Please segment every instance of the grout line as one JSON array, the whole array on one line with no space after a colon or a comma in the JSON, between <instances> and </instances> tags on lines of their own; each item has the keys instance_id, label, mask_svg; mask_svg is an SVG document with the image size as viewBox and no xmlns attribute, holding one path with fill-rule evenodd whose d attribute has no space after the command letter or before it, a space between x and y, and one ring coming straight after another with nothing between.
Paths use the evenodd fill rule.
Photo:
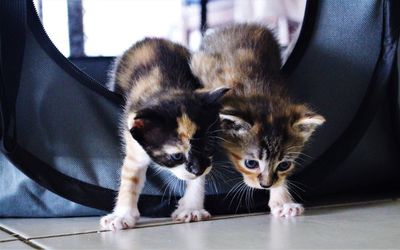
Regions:
<instances>
[{"instance_id":1,"label":"grout line","mask_svg":"<svg viewBox=\"0 0 400 250\"><path fill-rule=\"evenodd\" d=\"M18 241L18 239L7 239L5 240L0 240L0 244L3 243L15 241Z\"/></svg>"},{"instance_id":2,"label":"grout line","mask_svg":"<svg viewBox=\"0 0 400 250\"><path fill-rule=\"evenodd\" d=\"M306 207L307 210L314 210L332 208L344 208L354 206L364 205L368 205L384 203L388 203L400 201L400 199L396 197L397 198L380 199L365 201L351 202L335 204L326 205L314 206Z\"/></svg>"},{"instance_id":3,"label":"grout line","mask_svg":"<svg viewBox=\"0 0 400 250\"><path fill-rule=\"evenodd\" d=\"M73 233L69 233L57 234L44 236L30 237L25 239L29 241L33 240L51 238L55 238L67 236L84 235L89 234L100 233L109 232L113 232L110 230L90 230L92 231L88 231ZM237 215L233 215L219 216L206 221L192 222L191 223L191 224L198 223L202 223L210 221L214 221L228 219L246 217L262 215L269 214L264 212L259 212L261 213L241 214ZM147 228L158 226L165 226L183 224L187 224L184 222L165 221L163 222L158 222L142 224L128 230Z\"/></svg>"},{"instance_id":4,"label":"grout line","mask_svg":"<svg viewBox=\"0 0 400 250\"><path fill-rule=\"evenodd\" d=\"M2 231L6 233L12 237L16 237L18 234L15 233L9 230L8 230L5 228L1 226L0 227L0 231Z\"/></svg>"},{"instance_id":5,"label":"grout line","mask_svg":"<svg viewBox=\"0 0 400 250\"><path fill-rule=\"evenodd\" d=\"M9 235L11 237L10 239L0 240L0 243L14 241L18 241L17 236L19 235L17 234L12 232L0 226L0 231L5 233Z\"/></svg>"},{"instance_id":6,"label":"grout line","mask_svg":"<svg viewBox=\"0 0 400 250\"><path fill-rule=\"evenodd\" d=\"M10 240L2 241L0 242L4 242L17 241L22 242L27 245L35 249L44 249L31 242L30 243L28 239L26 239L18 234L11 231L1 226L0 225L0 230L10 235L11 236L17 238L14 240Z\"/></svg>"}]
</instances>

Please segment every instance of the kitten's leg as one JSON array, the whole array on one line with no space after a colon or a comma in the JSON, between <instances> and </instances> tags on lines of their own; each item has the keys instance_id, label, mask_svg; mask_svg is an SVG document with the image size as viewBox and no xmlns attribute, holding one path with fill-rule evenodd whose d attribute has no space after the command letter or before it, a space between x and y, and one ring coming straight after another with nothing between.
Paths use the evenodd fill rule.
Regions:
<instances>
[{"instance_id":1,"label":"kitten's leg","mask_svg":"<svg viewBox=\"0 0 400 250\"><path fill-rule=\"evenodd\" d=\"M205 176L201 176L193 180L186 181L186 190L184 195L179 201L179 205L177 209L173 212L172 217L174 220L188 222L205 220L211 217L209 213L204 209L205 182Z\"/></svg>"},{"instance_id":2,"label":"kitten's leg","mask_svg":"<svg viewBox=\"0 0 400 250\"><path fill-rule=\"evenodd\" d=\"M115 207L112 213L101 218L101 224L102 228L112 230L119 230L134 227L140 215L137 206L139 196L145 181L147 168L150 163L150 158L140 145L129 135L125 136L126 142L126 155L123 164L121 174L121 181Z\"/></svg>"},{"instance_id":3,"label":"kitten's leg","mask_svg":"<svg viewBox=\"0 0 400 250\"><path fill-rule=\"evenodd\" d=\"M269 207L270 207L272 215L276 217L288 217L297 216L303 214L304 210L304 208L301 204L297 203L294 203L285 183L282 186L276 187L271 188L270 193Z\"/></svg>"}]
</instances>

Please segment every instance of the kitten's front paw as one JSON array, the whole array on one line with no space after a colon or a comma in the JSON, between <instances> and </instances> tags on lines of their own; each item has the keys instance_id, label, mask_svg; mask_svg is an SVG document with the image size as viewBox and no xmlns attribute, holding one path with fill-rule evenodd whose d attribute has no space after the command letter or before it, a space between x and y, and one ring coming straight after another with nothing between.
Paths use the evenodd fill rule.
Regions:
<instances>
[{"instance_id":1,"label":"kitten's front paw","mask_svg":"<svg viewBox=\"0 0 400 250\"><path fill-rule=\"evenodd\" d=\"M283 204L279 204L270 206L272 215L276 217L292 217L302 215L304 212L304 208L301 204L297 203L285 203Z\"/></svg>"},{"instance_id":2,"label":"kitten's front paw","mask_svg":"<svg viewBox=\"0 0 400 250\"><path fill-rule=\"evenodd\" d=\"M131 228L133 228L138 220L140 215L138 211L130 211L132 212L127 212L121 215L115 213L109 214L101 218L100 222L102 229L115 231L117 230L121 230Z\"/></svg>"},{"instance_id":3,"label":"kitten's front paw","mask_svg":"<svg viewBox=\"0 0 400 250\"><path fill-rule=\"evenodd\" d=\"M210 218L212 216L204 209L187 209L183 207L179 207L173 212L172 217L174 221L185 222L189 222L206 220Z\"/></svg>"}]
</instances>

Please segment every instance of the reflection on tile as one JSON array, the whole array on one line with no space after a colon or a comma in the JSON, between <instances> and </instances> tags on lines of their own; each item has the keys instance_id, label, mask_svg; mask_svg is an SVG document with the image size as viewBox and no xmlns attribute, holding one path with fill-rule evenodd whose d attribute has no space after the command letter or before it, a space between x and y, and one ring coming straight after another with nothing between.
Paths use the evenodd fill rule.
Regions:
<instances>
[{"instance_id":1,"label":"reflection on tile","mask_svg":"<svg viewBox=\"0 0 400 250\"><path fill-rule=\"evenodd\" d=\"M25 238L31 238L49 236L58 235L79 233L86 232L95 232L100 230L99 223L99 217L78 217L76 218L40 218L18 219L0 219L0 226L5 228L20 235ZM171 220L168 218L141 218L138 224L140 226L157 223L164 223Z\"/></svg>"},{"instance_id":2,"label":"reflection on tile","mask_svg":"<svg viewBox=\"0 0 400 250\"><path fill-rule=\"evenodd\" d=\"M0 243L0 249L5 249L35 249L22 242L17 240L18 241L1 242Z\"/></svg>"},{"instance_id":3,"label":"reflection on tile","mask_svg":"<svg viewBox=\"0 0 400 250\"><path fill-rule=\"evenodd\" d=\"M31 240L35 243L47 248L71 248L76 249L83 248L106 249L228 249L285 249L358 248L398 248L400 244L400 201L377 204L373 204L358 206L310 210L306 216L288 219L277 219L267 215L254 216L187 224L177 224L159 227L150 227L134 229L117 232L106 232L50 238Z\"/></svg>"}]
</instances>

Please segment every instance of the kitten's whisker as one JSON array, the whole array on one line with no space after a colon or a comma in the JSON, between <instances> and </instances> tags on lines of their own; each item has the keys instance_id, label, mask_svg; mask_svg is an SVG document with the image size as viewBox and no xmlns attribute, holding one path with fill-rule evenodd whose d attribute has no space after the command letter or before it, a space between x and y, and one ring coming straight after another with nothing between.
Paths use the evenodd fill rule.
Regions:
<instances>
[{"instance_id":1,"label":"kitten's whisker","mask_svg":"<svg viewBox=\"0 0 400 250\"><path fill-rule=\"evenodd\" d=\"M305 192L305 190L300 188L292 183L288 182L287 181L288 185L288 186L290 190L289 194L290 193L294 193L292 194L296 195L296 197L302 201L304 201L302 197L297 191L298 189L301 192Z\"/></svg>"},{"instance_id":2,"label":"kitten's whisker","mask_svg":"<svg viewBox=\"0 0 400 250\"><path fill-rule=\"evenodd\" d=\"M230 142L225 139L221 137L217 136L208 136L213 139L217 139L225 142Z\"/></svg>"},{"instance_id":3,"label":"kitten's whisker","mask_svg":"<svg viewBox=\"0 0 400 250\"><path fill-rule=\"evenodd\" d=\"M302 148L305 146L301 145L296 145L298 146L292 146L285 149L285 150L289 150L293 148Z\"/></svg>"},{"instance_id":4,"label":"kitten's whisker","mask_svg":"<svg viewBox=\"0 0 400 250\"><path fill-rule=\"evenodd\" d=\"M233 165L231 161L213 161L214 164L228 165L232 166Z\"/></svg>"},{"instance_id":5,"label":"kitten's whisker","mask_svg":"<svg viewBox=\"0 0 400 250\"><path fill-rule=\"evenodd\" d=\"M251 209L250 205L250 201L249 197L250 193L249 194L250 189L247 185L246 190L246 192L245 199L247 211L250 212L250 207Z\"/></svg>"},{"instance_id":6,"label":"kitten's whisker","mask_svg":"<svg viewBox=\"0 0 400 250\"><path fill-rule=\"evenodd\" d=\"M221 141L225 143L231 144L235 144L235 142L233 142L226 140L226 139L219 136L216 136L212 135L214 136L209 136L209 138L214 139L216 139L218 142L217 143Z\"/></svg>"},{"instance_id":7,"label":"kitten's whisker","mask_svg":"<svg viewBox=\"0 0 400 250\"><path fill-rule=\"evenodd\" d=\"M299 155L313 159L314 157L311 156L301 152L286 152L287 155Z\"/></svg>"},{"instance_id":8,"label":"kitten's whisker","mask_svg":"<svg viewBox=\"0 0 400 250\"><path fill-rule=\"evenodd\" d=\"M189 149L193 151L201 154L203 152L201 152L193 147L192 147Z\"/></svg>"},{"instance_id":9,"label":"kitten's whisker","mask_svg":"<svg viewBox=\"0 0 400 250\"><path fill-rule=\"evenodd\" d=\"M303 158L299 156L293 159L298 160L300 160L305 162L308 160Z\"/></svg>"},{"instance_id":10,"label":"kitten's whisker","mask_svg":"<svg viewBox=\"0 0 400 250\"><path fill-rule=\"evenodd\" d=\"M288 180L292 183L295 183L299 186L301 186L306 189L310 188L309 187L303 183L302 183L298 181L292 180Z\"/></svg>"},{"instance_id":11,"label":"kitten's whisker","mask_svg":"<svg viewBox=\"0 0 400 250\"><path fill-rule=\"evenodd\" d=\"M242 180L244 178L240 177L236 177L238 178L234 178L232 179L226 180L226 183L237 182L238 180Z\"/></svg>"},{"instance_id":12,"label":"kitten's whisker","mask_svg":"<svg viewBox=\"0 0 400 250\"><path fill-rule=\"evenodd\" d=\"M183 188L182 190L182 185L184 181L179 179L178 180L177 190L175 194L176 194L175 197L178 196L183 196L184 194L182 192Z\"/></svg>"},{"instance_id":13,"label":"kitten's whisker","mask_svg":"<svg viewBox=\"0 0 400 250\"><path fill-rule=\"evenodd\" d=\"M229 178L229 180L226 175L222 174L226 172L227 171L222 172L218 171L214 171L215 176L219 178L222 182L227 183L236 182L238 180L242 179L242 177Z\"/></svg>"},{"instance_id":14,"label":"kitten's whisker","mask_svg":"<svg viewBox=\"0 0 400 250\"><path fill-rule=\"evenodd\" d=\"M215 160L212 162L223 163L231 163L231 161L227 160Z\"/></svg>"},{"instance_id":15,"label":"kitten's whisker","mask_svg":"<svg viewBox=\"0 0 400 250\"><path fill-rule=\"evenodd\" d=\"M164 198L171 182L174 177L170 175L169 177L168 175L168 177L161 189L165 188L164 189L164 191L162 196L161 201L164 201Z\"/></svg>"},{"instance_id":16,"label":"kitten's whisker","mask_svg":"<svg viewBox=\"0 0 400 250\"><path fill-rule=\"evenodd\" d=\"M206 176L209 178L206 178L206 181L210 183L210 184L214 189L216 193L220 193L218 192L217 183L217 182L214 176L215 172L209 172L211 173Z\"/></svg>"},{"instance_id":17,"label":"kitten's whisker","mask_svg":"<svg viewBox=\"0 0 400 250\"><path fill-rule=\"evenodd\" d=\"M242 183L241 182L237 182L228 192L224 198L223 200L226 200L231 193L232 193L241 186Z\"/></svg>"},{"instance_id":18,"label":"kitten's whisker","mask_svg":"<svg viewBox=\"0 0 400 250\"><path fill-rule=\"evenodd\" d=\"M304 201L304 200L300 194L293 188L291 188L289 192L289 194L293 200L299 200ZM293 194L292 196L292 192L297 198L298 199L294 199Z\"/></svg>"},{"instance_id":19,"label":"kitten's whisker","mask_svg":"<svg viewBox=\"0 0 400 250\"><path fill-rule=\"evenodd\" d=\"M287 181L288 184L292 187L299 189L301 191L305 192L306 190L300 187L294 183L290 181Z\"/></svg>"},{"instance_id":20,"label":"kitten's whisker","mask_svg":"<svg viewBox=\"0 0 400 250\"><path fill-rule=\"evenodd\" d=\"M241 188L237 191L237 195L238 199L237 204L235 211L235 213L236 215L241 204L242 198L243 186L241 186ZM231 203L232 203L234 199L232 199Z\"/></svg>"},{"instance_id":21,"label":"kitten's whisker","mask_svg":"<svg viewBox=\"0 0 400 250\"><path fill-rule=\"evenodd\" d=\"M232 198L230 203L229 207L231 207L233 202L235 199L235 198L240 196L242 191L245 186L244 182L242 182L244 181L240 182L239 188L235 191L235 193ZM238 203L238 207L240 204L240 200ZM237 213L237 209L236 212L234 213Z\"/></svg>"},{"instance_id":22,"label":"kitten's whisker","mask_svg":"<svg viewBox=\"0 0 400 250\"><path fill-rule=\"evenodd\" d=\"M154 171L153 176L154 177L160 175L164 170L164 169L155 165L153 168Z\"/></svg>"},{"instance_id":23,"label":"kitten's whisker","mask_svg":"<svg viewBox=\"0 0 400 250\"><path fill-rule=\"evenodd\" d=\"M253 207L255 202L254 199L254 191L255 189L251 187L251 195L252 207Z\"/></svg>"},{"instance_id":24,"label":"kitten's whisker","mask_svg":"<svg viewBox=\"0 0 400 250\"><path fill-rule=\"evenodd\" d=\"M240 181L238 186L235 190L231 199L229 206L230 209L231 207L233 202L236 196L238 196L239 192L243 186L241 182Z\"/></svg>"},{"instance_id":25,"label":"kitten's whisker","mask_svg":"<svg viewBox=\"0 0 400 250\"><path fill-rule=\"evenodd\" d=\"M239 190L240 196L237 208L236 209L235 213L237 213L239 208L242 203L242 199L245 197L245 193L247 188L247 185L242 185L242 187L240 191Z\"/></svg>"},{"instance_id":26,"label":"kitten's whisker","mask_svg":"<svg viewBox=\"0 0 400 250\"><path fill-rule=\"evenodd\" d=\"M236 172L236 171L232 166L228 165L216 164L215 168L219 170L219 171L223 171Z\"/></svg>"},{"instance_id":27,"label":"kitten's whisker","mask_svg":"<svg viewBox=\"0 0 400 250\"><path fill-rule=\"evenodd\" d=\"M225 162L227 163L224 163L220 162L222 163L217 163L213 164L217 167L215 168L222 168L229 169L233 170L234 168L232 164Z\"/></svg>"},{"instance_id":28,"label":"kitten's whisker","mask_svg":"<svg viewBox=\"0 0 400 250\"><path fill-rule=\"evenodd\" d=\"M209 129L219 121L219 117L217 117L215 121L211 124L210 124L206 130L206 134L208 134Z\"/></svg>"},{"instance_id":29,"label":"kitten's whisker","mask_svg":"<svg viewBox=\"0 0 400 250\"><path fill-rule=\"evenodd\" d=\"M181 179L175 178L175 181L173 183L173 187L174 188L170 189L170 198L169 202L171 202L173 196L176 200L176 193L177 195L176 189L177 187L180 183L179 184L180 180Z\"/></svg>"},{"instance_id":30,"label":"kitten's whisker","mask_svg":"<svg viewBox=\"0 0 400 250\"><path fill-rule=\"evenodd\" d=\"M218 133L225 131L221 129L217 130L214 130L210 132L207 132L207 135L210 135Z\"/></svg>"},{"instance_id":31,"label":"kitten's whisker","mask_svg":"<svg viewBox=\"0 0 400 250\"><path fill-rule=\"evenodd\" d=\"M249 202L249 211L250 213L252 206L253 208L254 202L253 197L253 193L254 189L252 187L248 187L249 197L248 196Z\"/></svg>"},{"instance_id":32,"label":"kitten's whisker","mask_svg":"<svg viewBox=\"0 0 400 250\"><path fill-rule=\"evenodd\" d=\"M292 161L294 162L296 166L302 167L303 165L303 164L296 161Z\"/></svg>"},{"instance_id":33,"label":"kitten's whisker","mask_svg":"<svg viewBox=\"0 0 400 250\"><path fill-rule=\"evenodd\" d=\"M169 195L168 204L170 204L172 199L173 188L174 188L176 183L174 179L172 179L170 183L171 185L169 189Z\"/></svg>"},{"instance_id":34,"label":"kitten's whisker","mask_svg":"<svg viewBox=\"0 0 400 250\"><path fill-rule=\"evenodd\" d=\"M219 191L218 186L217 187L218 183L216 179L217 177L214 176L214 174L210 177L212 177L212 182L215 189L215 191L218 195Z\"/></svg>"}]
</instances>

